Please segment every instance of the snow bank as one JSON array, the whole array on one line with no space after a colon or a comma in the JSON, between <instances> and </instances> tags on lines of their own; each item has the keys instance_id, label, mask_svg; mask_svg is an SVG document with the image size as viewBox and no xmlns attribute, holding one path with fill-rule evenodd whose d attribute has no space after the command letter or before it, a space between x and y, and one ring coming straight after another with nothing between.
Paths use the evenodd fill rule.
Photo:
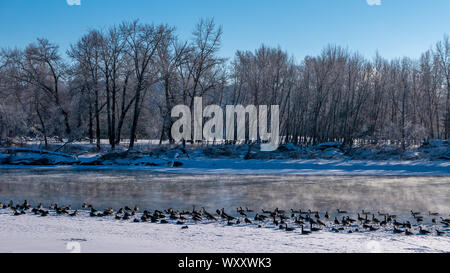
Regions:
<instances>
[{"instance_id":1,"label":"snow bank","mask_svg":"<svg viewBox=\"0 0 450 273\"><path fill-rule=\"evenodd\" d=\"M79 244L81 252L229 252L260 252L264 253L293 252L441 252L450 252L450 236L424 236L416 235L412 236L398 235L385 231L349 233L334 233L327 231L321 231L308 236L302 235L298 229L292 232L288 232L275 228L271 225L258 228L254 225L228 226L217 223L209 223L190 225L188 229L181 229L180 225L170 224L137 223L113 220L112 218L91 218L86 215L76 217L60 216L41 217L32 215L11 216L10 213L0 212L0 252L70 252L73 246Z\"/></svg>"}]
</instances>

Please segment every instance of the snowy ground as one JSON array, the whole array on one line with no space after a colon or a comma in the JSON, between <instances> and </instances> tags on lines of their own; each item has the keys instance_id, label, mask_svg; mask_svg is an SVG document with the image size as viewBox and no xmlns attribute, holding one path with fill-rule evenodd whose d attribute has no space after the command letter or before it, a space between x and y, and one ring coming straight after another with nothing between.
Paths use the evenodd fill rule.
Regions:
<instances>
[{"instance_id":1,"label":"snowy ground","mask_svg":"<svg viewBox=\"0 0 450 273\"><path fill-rule=\"evenodd\" d=\"M219 223L209 223L190 225L188 229L183 229L178 225L171 223L167 224L135 223L115 220L111 217L107 218L89 218L86 213L76 217L60 216L53 216L43 217L31 215L12 216L10 211L1 210L0 215L0 252L69 252L73 250L84 252L236 252L261 252L265 253L274 252L403 252L450 252L450 238L447 230L447 235L441 236L430 235L426 236L421 235L407 236L394 234L388 231L360 232L350 234L322 231L308 235L301 235L299 229L292 232L286 232L269 225L258 228L254 225L229 226Z\"/></svg>"},{"instance_id":2,"label":"snowy ground","mask_svg":"<svg viewBox=\"0 0 450 273\"><path fill-rule=\"evenodd\" d=\"M450 175L450 162L410 161L388 161L326 160L322 159L318 160L253 160L231 159L177 159L184 164L180 168L161 167L159 166L150 168L155 171L165 172L203 174L213 173L218 174L269 174L312 175L392 175L425 176L429 175L438 176L446 176Z\"/></svg>"},{"instance_id":3,"label":"snowy ground","mask_svg":"<svg viewBox=\"0 0 450 273\"><path fill-rule=\"evenodd\" d=\"M161 160L150 159L141 161L142 165L123 164L119 165L115 164L96 166L65 165L47 166L0 165L0 169L13 169L46 168L84 170L94 169L99 170L119 169L128 170L148 170L158 172L194 174L254 174L307 175L351 175L374 176L378 175L401 176L450 176L450 161L380 161L358 160L326 160L322 159L312 160L259 160L225 159L197 158L191 159L182 158L176 160L184 165L177 167L173 167L165 162L161 164ZM143 162L157 162L160 166L145 166Z\"/></svg>"}]
</instances>

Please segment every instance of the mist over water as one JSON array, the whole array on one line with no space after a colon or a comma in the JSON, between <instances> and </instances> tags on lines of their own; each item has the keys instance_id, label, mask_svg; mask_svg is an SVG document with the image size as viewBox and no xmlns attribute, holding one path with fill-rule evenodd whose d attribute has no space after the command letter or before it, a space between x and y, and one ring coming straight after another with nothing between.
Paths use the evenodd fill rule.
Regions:
<instances>
[{"instance_id":1,"label":"mist over water","mask_svg":"<svg viewBox=\"0 0 450 273\"><path fill-rule=\"evenodd\" d=\"M267 209L288 209L292 208L305 210L334 211L338 208L350 211L358 211L362 209L373 211L383 211L399 213L407 213L411 210L426 212L430 210L448 214L450 210L450 177L403 177L381 176L306 176L284 175L206 175L164 174L147 171L101 170L57 170L35 169L29 170L3 169L0 175L0 202L10 201L21 202L26 199L34 205L41 203L47 206L55 202L61 205L71 204L73 208L79 208L84 201L99 209L110 207L116 209L126 206L138 205L143 209L170 209L191 210L193 205L211 210L224 207L231 212L242 206L258 211L262 208Z\"/></svg>"}]
</instances>

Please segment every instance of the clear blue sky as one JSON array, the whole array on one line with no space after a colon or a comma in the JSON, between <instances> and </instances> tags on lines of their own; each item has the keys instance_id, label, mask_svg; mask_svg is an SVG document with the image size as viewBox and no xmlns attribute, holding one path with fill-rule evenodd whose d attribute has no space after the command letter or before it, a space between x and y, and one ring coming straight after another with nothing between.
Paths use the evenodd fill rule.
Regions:
<instances>
[{"instance_id":1,"label":"clear blue sky","mask_svg":"<svg viewBox=\"0 0 450 273\"><path fill-rule=\"evenodd\" d=\"M254 50L262 43L272 46L280 46L299 60L305 56L318 54L323 47L329 43L337 44L359 52L368 57L374 57L377 48L381 55L388 58L407 56L415 58L443 37L445 33L450 34L450 0L381 0L381 5L369 6L366 0L172 0L81 0L81 6L69 6L65 0L0 0L0 47L22 47L38 37L44 37L60 45L64 51L90 28L107 27L125 20L139 19L143 22L166 23L176 27L178 35L182 38L189 38L196 22L202 17L214 17L217 24L222 25L224 30L222 50L220 54L225 57L233 57L236 49Z\"/></svg>"}]
</instances>

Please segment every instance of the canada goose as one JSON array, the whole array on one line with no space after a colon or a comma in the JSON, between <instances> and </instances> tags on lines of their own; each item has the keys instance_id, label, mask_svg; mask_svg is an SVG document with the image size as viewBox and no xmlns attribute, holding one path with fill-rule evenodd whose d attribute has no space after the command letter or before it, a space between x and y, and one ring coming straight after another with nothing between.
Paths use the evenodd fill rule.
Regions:
<instances>
[{"instance_id":1,"label":"canada goose","mask_svg":"<svg viewBox=\"0 0 450 273\"><path fill-rule=\"evenodd\" d=\"M139 206L135 205L134 210L135 211L139 211Z\"/></svg>"},{"instance_id":2,"label":"canada goose","mask_svg":"<svg viewBox=\"0 0 450 273\"><path fill-rule=\"evenodd\" d=\"M378 228L371 226L369 228L370 231L376 231L380 228Z\"/></svg>"},{"instance_id":3,"label":"canada goose","mask_svg":"<svg viewBox=\"0 0 450 273\"><path fill-rule=\"evenodd\" d=\"M124 213L124 209L122 208L120 208L117 213L118 214L123 214Z\"/></svg>"},{"instance_id":4,"label":"canada goose","mask_svg":"<svg viewBox=\"0 0 450 273\"><path fill-rule=\"evenodd\" d=\"M254 210L250 209L247 207L246 208L246 212L254 212Z\"/></svg>"},{"instance_id":5,"label":"canada goose","mask_svg":"<svg viewBox=\"0 0 450 273\"><path fill-rule=\"evenodd\" d=\"M338 217L335 217L334 222L334 224L339 225L340 225L340 223L338 219L336 218Z\"/></svg>"},{"instance_id":6,"label":"canada goose","mask_svg":"<svg viewBox=\"0 0 450 273\"><path fill-rule=\"evenodd\" d=\"M429 216L437 216L440 214L437 212L433 212L429 211Z\"/></svg>"},{"instance_id":7,"label":"canada goose","mask_svg":"<svg viewBox=\"0 0 450 273\"><path fill-rule=\"evenodd\" d=\"M137 223L140 222L139 219L135 218L134 217L133 222Z\"/></svg>"},{"instance_id":8,"label":"canada goose","mask_svg":"<svg viewBox=\"0 0 450 273\"><path fill-rule=\"evenodd\" d=\"M437 235L440 236L444 235L446 233L444 231L436 230Z\"/></svg>"},{"instance_id":9,"label":"canada goose","mask_svg":"<svg viewBox=\"0 0 450 273\"><path fill-rule=\"evenodd\" d=\"M365 218L364 223L367 224L371 223L371 220L368 219L368 215L366 214L365 213Z\"/></svg>"},{"instance_id":10,"label":"canada goose","mask_svg":"<svg viewBox=\"0 0 450 273\"><path fill-rule=\"evenodd\" d=\"M403 225L406 227L410 229L412 229L412 226L410 222L408 221Z\"/></svg>"},{"instance_id":11,"label":"canada goose","mask_svg":"<svg viewBox=\"0 0 450 273\"><path fill-rule=\"evenodd\" d=\"M41 211L41 216L43 217L48 216L49 212L44 210Z\"/></svg>"},{"instance_id":12,"label":"canada goose","mask_svg":"<svg viewBox=\"0 0 450 273\"><path fill-rule=\"evenodd\" d=\"M178 225L183 225L184 223L184 222L179 220L175 223Z\"/></svg>"},{"instance_id":13,"label":"canada goose","mask_svg":"<svg viewBox=\"0 0 450 273\"><path fill-rule=\"evenodd\" d=\"M312 218L308 218L309 223L312 224L318 224L316 223L318 222L313 219Z\"/></svg>"},{"instance_id":14,"label":"canada goose","mask_svg":"<svg viewBox=\"0 0 450 273\"><path fill-rule=\"evenodd\" d=\"M252 221L250 219L246 218L244 219L245 223L250 224L252 224Z\"/></svg>"},{"instance_id":15,"label":"canada goose","mask_svg":"<svg viewBox=\"0 0 450 273\"><path fill-rule=\"evenodd\" d=\"M383 213L379 211L378 210L378 215L381 216L387 216L387 213Z\"/></svg>"},{"instance_id":16,"label":"canada goose","mask_svg":"<svg viewBox=\"0 0 450 273\"><path fill-rule=\"evenodd\" d=\"M339 214L343 214L347 213L347 211L343 210L337 209L337 211Z\"/></svg>"},{"instance_id":17,"label":"canada goose","mask_svg":"<svg viewBox=\"0 0 450 273\"><path fill-rule=\"evenodd\" d=\"M321 231L322 229L315 227L310 223L310 230L313 231Z\"/></svg>"},{"instance_id":18,"label":"canada goose","mask_svg":"<svg viewBox=\"0 0 450 273\"><path fill-rule=\"evenodd\" d=\"M286 225L285 223L285 230L288 231L294 231L295 229L296 228L288 227L287 223Z\"/></svg>"},{"instance_id":19,"label":"canada goose","mask_svg":"<svg viewBox=\"0 0 450 273\"><path fill-rule=\"evenodd\" d=\"M213 216L213 215L208 212L203 208L203 212L208 220L218 221L217 220L217 218Z\"/></svg>"},{"instance_id":20,"label":"canada goose","mask_svg":"<svg viewBox=\"0 0 450 273\"><path fill-rule=\"evenodd\" d=\"M144 222L148 222L148 217L146 215L142 215L141 217L141 221Z\"/></svg>"},{"instance_id":21,"label":"canada goose","mask_svg":"<svg viewBox=\"0 0 450 273\"><path fill-rule=\"evenodd\" d=\"M237 208L237 212L242 216L247 217L246 213L242 210L242 207L241 209Z\"/></svg>"},{"instance_id":22,"label":"canada goose","mask_svg":"<svg viewBox=\"0 0 450 273\"><path fill-rule=\"evenodd\" d=\"M299 218L295 218L295 223L299 225L303 225L305 223L303 221L298 219Z\"/></svg>"},{"instance_id":23,"label":"canada goose","mask_svg":"<svg viewBox=\"0 0 450 273\"><path fill-rule=\"evenodd\" d=\"M114 215L114 210L111 209L113 208L107 208L109 209L105 209L103 213L106 217L107 216Z\"/></svg>"},{"instance_id":24,"label":"canada goose","mask_svg":"<svg viewBox=\"0 0 450 273\"><path fill-rule=\"evenodd\" d=\"M184 226L182 226L181 229L188 229L188 226L186 225Z\"/></svg>"},{"instance_id":25,"label":"canada goose","mask_svg":"<svg viewBox=\"0 0 450 273\"><path fill-rule=\"evenodd\" d=\"M413 212L411 209L411 214L414 216L416 216L422 213L418 212Z\"/></svg>"},{"instance_id":26,"label":"canada goose","mask_svg":"<svg viewBox=\"0 0 450 273\"><path fill-rule=\"evenodd\" d=\"M131 211L132 209L130 207L126 206L123 208L127 211Z\"/></svg>"},{"instance_id":27,"label":"canada goose","mask_svg":"<svg viewBox=\"0 0 450 273\"><path fill-rule=\"evenodd\" d=\"M373 222L378 224L379 223L380 223L379 219L377 219L374 215L373 213L372 215L372 220Z\"/></svg>"},{"instance_id":28,"label":"canada goose","mask_svg":"<svg viewBox=\"0 0 450 273\"><path fill-rule=\"evenodd\" d=\"M255 221L261 221L258 214L257 212L254 218Z\"/></svg>"},{"instance_id":29,"label":"canada goose","mask_svg":"<svg viewBox=\"0 0 450 273\"><path fill-rule=\"evenodd\" d=\"M291 208L292 209L290 209L292 213L300 213L300 211L299 210L295 210Z\"/></svg>"},{"instance_id":30,"label":"canada goose","mask_svg":"<svg viewBox=\"0 0 450 273\"><path fill-rule=\"evenodd\" d=\"M304 229L302 224L301 227L301 234L306 235L307 235L311 234L311 231L305 230Z\"/></svg>"},{"instance_id":31,"label":"canada goose","mask_svg":"<svg viewBox=\"0 0 450 273\"><path fill-rule=\"evenodd\" d=\"M254 219L256 220L254 221L263 221L267 219L268 217L264 215L262 215L256 214Z\"/></svg>"},{"instance_id":32,"label":"canada goose","mask_svg":"<svg viewBox=\"0 0 450 273\"><path fill-rule=\"evenodd\" d=\"M265 214L270 214L273 212L262 209L262 212Z\"/></svg>"},{"instance_id":33,"label":"canada goose","mask_svg":"<svg viewBox=\"0 0 450 273\"><path fill-rule=\"evenodd\" d=\"M224 208L222 208L221 211L221 217L225 219L227 219L234 220L235 218L229 215L224 212Z\"/></svg>"},{"instance_id":34,"label":"canada goose","mask_svg":"<svg viewBox=\"0 0 450 273\"><path fill-rule=\"evenodd\" d=\"M277 208L276 207L275 212L280 214L284 214L286 212L283 210L279 210L281 209Z\"/></svg>"},{"instance_id":35,"label":"canada goose","mask_svg":"<svg viewBox=\"0 0 450 273\"><path fill-rule=\"evenodd\" d=\"M387 224L387 217L385 214L384 219L384 220L380 222L381 227L382 226L386 226Z\"/></svg>"},{"instance_id":36,"label":"canada goose","mask_svg":"<svg viewBox=\"0 0 450 273\"><path fill-rule=\"evenodd\" d=\"M362 214L368 215L373 213L363 210L362 209Z\"/></svg>"},{"instance_id":37,"label":"canada goose","mask_svg":"<svg viewBox=\"0 0 450 273\"><path fill-rule=\"evenodd\" d=\"M86 209L87 208L87 204L85 203L83 203L81 207L82 209Z\"/></svg>"},{"instance_id":38,"label":"canada goose","mask_svg":"<svg viewBox=\"0 0 450 273\"><path fill-rule=\"evenodd\" d=\"M175 220L178 219L178 215L176 213L172 212L169 217L169 219Z\"/></svg>"},{"instance_id":39,"label":"canada goose","mask_svg":"<svg viewBox=\"0 0 450 273\"><path fill-rule=\"evenodd\" d=\"M414 235L412 232L407 229L405 232L405 235L410 236L410 235Z\"/></svg>"},{"instance_id":40,"label":"canada goose","mask_svg":"<svg viewBox=\"0 0 450 273\"><path fill-rule=\"evenodd\" d=\"M129 219L131 215L127 212L125 213L124 214L122 218L124 220L128 220Z\"/></svg>"},{"instance_id":41,"label":"canada goose","mask_svg":"<svg viewBox=\"0 0 450 273\"><path fill-rule=\"evenodd\" d=\"M76 209L74 212L69 214L69 216L72 216L73 217L78 215L78 211Z\"/></svg>"},{"instance_id":42,"label":"canada goose","mask_svg":"<svg viewBox=\"0 0 450 273\"><path fill-rule=\"evenodd\" d=\"M419 227L419 233L423 235L427 235L431 233L430 231L423 229L420 225Z\"/></svg>"},{"instance_id":43,"label":"canada goose","mask_svg":"<svg viewBox=\"0 0 450 273\"><path fill-rule=\"evenodd\" d=\"M317 224L318 224L322 226L326 226L326 224L321 221L322 220L317 219Z\"/></svg>"},{"instance_id":44,"label":"canada goose","mask_svg":"<svg viewBox=\"0 0 450 273\"><path fill-rule=\"evenodd\" d=\"M330 217L328 213L328 211L326 211L325 218L327 219L331 218Z\"/></svg>"},{"instance_id":45,"label":"canada goose","mask_svg":"<svg viewBox=\"0 0 450 273\"><path fill-rule=\"evenodd\" d=\"M358 215L358 218L357 219L361 222L365 221L365 218L361 217L360 214L361 213L356 214Z\"/></svg>"},{"instance_id":46,"label":"canada goose","mask_svg":"<svg viewBox=\"0 0 450 273\"><path fill-rule=\"evenodd\" d=\"M333 227L331 230L332 231L336 233L339 233L339 230Z\"/></svg>"},{"instance_id":47,"label":"canada goose","mask_svg":"<svg viewBox=\"0 0 450 273\"><path fill-rule=\"evenodd\" d=\"M432 223L437 224L437 222L436 218L432 218Z\"/></svg>"},{"instance_id":48,"label":"canada goose","mask_svg":"<svg viewBox=\"0 0 450 273\"><path fill-rule=\"evenodd\" d=\"M342 225L349 225L350 223L350 221L346 220L348 219L343 216L341 221L342 223Z\"/></svg>"},{"instance_id":49,"label":"canada goose","mask_svg":"<svg viewBox=\"0 0 450 273\"><path fill-rule=\"evenodd\" d=\"M167 220L163 219L161 219L160 222L162 224L166 224L169 222Z\"/></svg>"},{"instance_id":50,"label":"canada goose","mask_svg":"<svg viewBox=\"0 0 450 273\"><path fill-rule=\"evenodd\" d=\"M276 219L274 215L273 219L273 223L274 225L278 225L279 223L277 219Z\"/></svg>"}]
</instances>

